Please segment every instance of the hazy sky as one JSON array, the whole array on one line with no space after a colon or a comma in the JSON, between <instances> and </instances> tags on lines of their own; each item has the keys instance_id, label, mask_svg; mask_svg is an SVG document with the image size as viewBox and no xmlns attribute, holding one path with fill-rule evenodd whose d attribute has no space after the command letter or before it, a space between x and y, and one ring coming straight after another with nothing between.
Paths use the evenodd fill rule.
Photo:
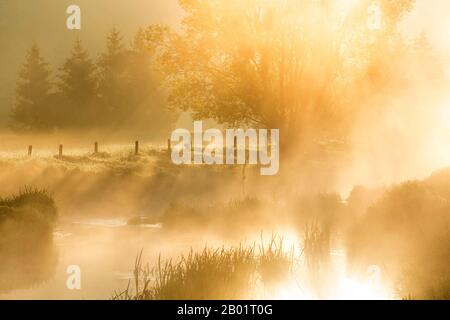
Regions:
<instances>
[{"instance_id":1,"label":"hazy sky","mask_svg":"<svg viewBox=\"0 0 450 320\"><path fill-rule=\"evenodd\" d=\"M430 40L439 52L440 56L450 62L450 0L416 0L416 7L406 18L404 24L404 28L410 32L408 33L419 34L422 30L427 33Z\"/></svg>"},{"instance_id":2,"label":"hazy sky","mask_svg":"<svg viewBox=\"0 0 450 320\"><path fill-rule=\"evenodd\" d=\"M55 70L67 55L75 38L79 36L95 58L103 48L105 35L114 26L122 30L128 41L138 27L154 23L165 23L176 25L182 13L175 0L25 0L0 0L0 125L4 122L13 102L16 73L23 61L25 52L36 41L41 47L43 54ZM439 50L440 56L450 62L450 0L417 0L416 9L407 17L403 28L411 34L419 34L423 29L428 33L431 41ZM67 15L65 11L69 4L78 4L82 10L82 31L68 31L65 26Z\"/></svg>"}]
</instances>

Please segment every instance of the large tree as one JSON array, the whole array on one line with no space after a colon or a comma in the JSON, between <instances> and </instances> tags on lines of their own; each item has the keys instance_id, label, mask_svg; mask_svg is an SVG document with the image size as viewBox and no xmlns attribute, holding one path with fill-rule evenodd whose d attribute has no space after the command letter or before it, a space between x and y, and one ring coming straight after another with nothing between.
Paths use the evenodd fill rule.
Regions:
<instances>
[{"instance_id":1,"label":"large tree","mask_svg":"<svg viewBox=\"0 0 450 320\"><path fill-rule=\"evenodd\" d=\"M234 126L248 125L281 129L284 142L300 139L304 141L344 135L356 103L361 103L360 99L386 85L385 79L394 79L399 69L390 68L397 58L403 44L396 27L401 18L412 6L413 0L348 1L338 0L321 1L311 0L298 1L294 0L179 0L180 6L186 11L181 30L170 35L170 44L164 43L165 50L162 57L170 90L170 104L174 107L189 111L197 118L213 118L219 122ZM381 18L376 29L368 27L369 19ZM378 3L373 18L369 9L374 3Z\"/></svg>"},{"instance_id":2,"label":"large tree","mask_svg":"<svg viewBox=\"0 0 450 320\"><path fill-rule=\"evenodd\" d=\"M26 60L19 73L19 78L17 82L16 97L16 102L12 112L11 117L14 122L13 126L17 129L25 130L36 129L45 129L49 127L48 116L51 105L49 103L51 92L51 73L46 63L40 53L38 46L36 44L31 47L26 56Z\"/></svg>"},{"instance_id":3,"label":"large tree","mask_svg":"<svg viewBox=\"0 0 450 320\"><path fill-rule=\"evenodd\" d=\"M58 126L69 127L79 127L88 126L94 124L99 120L95 118L96 110L94 103L96 98L96 89L95 66L89 56L89 54L82 46L81 40L77 40L74 44L70 56L60 69L59 78L60 80L58 84L60 90L61 98L59 109Z\"/></svg>"},{"instance_id":4,"label":"large tree","mask_svg":"<svg viewBox=\"0 0 450 320\"><path fill-rule=\"evenodd\" d=\"M155 137L161 134L168 136L171 120L165 106L165 99L160 87L161 77L157 71L154 57L155 43L159 43L159 27L151 27L145 30L139 29L134 38L130 48L124 45L120 32L114 28L107 38L106 52L101 55L98 61L99 108L103 113L107 125L126 126L132 126L138 130L151 127Z\"/></svg>"},{"instance_id":5,"label":"large tree","mask_svg":"<svg viewBox=\"0 0 450 320\"><path fill-rule=\"evenodd\" d=\"M102 111L104 120L109 124L119 121L123 121L127 116L130 106L128 103L128 84L127 65L130 54L128 49L124 46L122 37L120 33L117 29L113 28L107 38L106 48L106 52L102 53L98 61L99 89L99 104Z\"/></svg>"},{"instance_id":6,"label":"large tree","mask_svg":"<svg viewBox=\"0 0 450 320\"><path fill-rule=\"evenodd\" d=\"M151 128L156 136L161 135L168 136L173 120L173 115L166 107L166 99L164 91L162 88L162 76L157 63L155 51L166 33L166 29L157 26L153 26L146 29L139 29L133 40L129 56L127 67L129 83L127 93L128 100L129 120L139 127Z\"/></svg>"}]
</instances>

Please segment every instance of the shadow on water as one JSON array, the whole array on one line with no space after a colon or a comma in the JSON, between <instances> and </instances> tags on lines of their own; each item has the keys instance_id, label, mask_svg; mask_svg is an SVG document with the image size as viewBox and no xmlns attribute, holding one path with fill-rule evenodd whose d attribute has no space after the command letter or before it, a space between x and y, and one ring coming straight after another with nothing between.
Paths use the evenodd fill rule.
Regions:
<instances>
[{"instance_id":1,"label":"shadow on water","mask_svg":"<svg viewBox=\"0 0 450 320\"><path fill-rule=\"evenodd\" d=\"M0 258L2 262L0 266L0 293L10 292L14 290L29 288L41 284L53 276L57 262L57 253L53 243L53 229L57 219L57 211L53 199L42 191L25 190L17 196L4 200L0 200Z\"/></svg>"}]
</instances>

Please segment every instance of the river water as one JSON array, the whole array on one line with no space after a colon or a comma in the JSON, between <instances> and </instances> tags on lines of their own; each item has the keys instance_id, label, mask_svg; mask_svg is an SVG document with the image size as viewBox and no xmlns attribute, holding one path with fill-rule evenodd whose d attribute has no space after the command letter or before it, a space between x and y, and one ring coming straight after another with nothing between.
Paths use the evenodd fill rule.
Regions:
<instances>
[{"instance_id":1,"label":"river water","mask_svg":"<svg viewBox=\"0 0 450 320\"><path fill-rule=\"evenodd\" d=\"M59 224L54 233L54 244L56 248L57 260L56 268L53 276L43 283L32 286L26 289L21 289L6 293L0 293L0 299L108 299L112 297L114 291L126 288L128 282L131 278L135 259L138 253L143 249L143 260L152 264L158 257L160 253L165 257L171 257L187 251L197 244L191 237L172 237L169 242L164 235L160 225L128 226L125 219L95 219L93 220L82 220L64 221ZM81 276L81 290L69 290L66 283L69 276L67 272L68 266L80 266Z\"/></svg>"},{"instance_id":2,"label":"river water","mask_svg":"<svg viewBox=\"0 0 450 320\"><path fill-rule=\"evenodd\" d=\"M0 294L0 300L17 299L110 299L116 290L124 290L133 278L133 271L135 259L142 249L142 260L153 266L157 261L160 255L164 259L175 258L183 254L188 253L190 249L198 250L206 247L217 247L240 244L238 241L231 240L215 239L209 235L202 238L199 234L181 234L167 233L160 224L151 225L131 226L127 224L126 219L116 218L112 219L74 219L61 221L55 230L53 238L56 250L57 260L56 266L52 276L42 283ZM345 268L345 251L333 249L330 253L331 260L335 266L334 279L338 285L337 291L332 296L338 299L389 299L394 297L390 292L379 293L358 280L347 278ZM281 299L311 299L312 297L293 282L284 284L277 295L270 298ZM81 288L73 290L68 288L67 281L69 277L68 270L69 266L79 266L81 273ZM298 236L284 232L283 237L288 246L298 245ZM257 237L243 239L251 242L257 240Z\"/></svg>"}]
</instances>

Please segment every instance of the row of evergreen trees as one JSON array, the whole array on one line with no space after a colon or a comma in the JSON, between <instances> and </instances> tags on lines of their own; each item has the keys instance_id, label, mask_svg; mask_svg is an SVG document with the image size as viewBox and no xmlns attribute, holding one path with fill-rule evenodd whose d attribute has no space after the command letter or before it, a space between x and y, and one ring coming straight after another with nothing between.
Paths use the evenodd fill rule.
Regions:
<instances>
[{"instance_id":1,"label":"row of evergreen trees","mask_svg":"<svg viewBox=\"0 0 450 320\"><path fill-rule=\"evenodd\" d=\"M16 102L11 114L12 126L20 130L43 130L77 128L122 127L128 123L136 125L136 121L147 126L155 126L159 128L169 127L171 118L164 106L164 100L159 88L159 77L153 65L152 53L146 42L145 30L138 31L130 47L124 45L122 35L114 28L107 38L107 49L95 62L79 40L75 41L69 57L53 76L48 64L41 55L38 45L34 44L27 54L25 62L18 76L16 95Z\"/></svg>"}]
</instances>

